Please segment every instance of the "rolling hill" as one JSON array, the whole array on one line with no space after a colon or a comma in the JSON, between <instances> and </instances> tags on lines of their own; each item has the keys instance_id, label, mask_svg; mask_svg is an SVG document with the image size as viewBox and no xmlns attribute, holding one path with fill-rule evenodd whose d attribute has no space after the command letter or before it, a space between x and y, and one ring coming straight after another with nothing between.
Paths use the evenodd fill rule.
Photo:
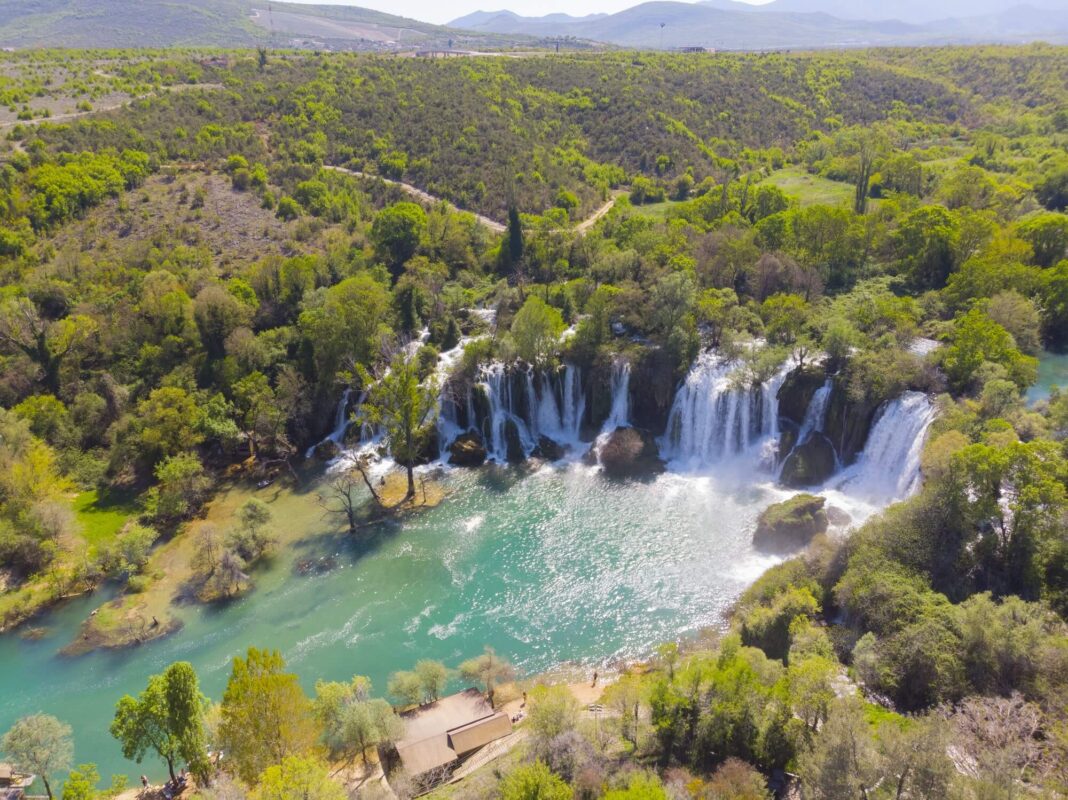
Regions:
<instances>
[{"instance_id":1,"label":"rolling hill","mask_svg":"<svg viewBox=\"0 0 1068 800\"><path fill-rule=\"evenodd\" d=\"M523 34L470 33L353 6L327 6L248 0L47 0L0 0L0 46L97 48L197 46L246 47L269 43L280 46L322 46L335 49L400 49L418 47L444 47L489 48L533 43Z\"/></svg>"}]
</instances>

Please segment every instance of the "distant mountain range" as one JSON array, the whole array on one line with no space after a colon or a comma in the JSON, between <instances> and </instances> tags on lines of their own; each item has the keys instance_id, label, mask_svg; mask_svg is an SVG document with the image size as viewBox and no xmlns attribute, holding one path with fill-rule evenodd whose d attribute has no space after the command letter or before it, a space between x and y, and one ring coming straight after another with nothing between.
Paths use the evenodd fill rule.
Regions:
<instances>
[{"instance_id":1,"label":"distant mountain range","mask_svg":"<svg viewBox=\"0 0 1068 800\"><path fill-rule=\"evenodd\" d=\"M780 0L757 6L731 0L708 0L692 3L659 0L638 5L615 14L578 17L556 14L539 17L522 17L510 11L489 12L481 11L452 20L450 27L486 32L521 34L546 37L576 37L628 47L678 47L697 46L726 49L753 49L1033 41L1068 42L1068 0L1029 0L1026 6L1015 0L899 0Z\"/></svg>"},{"instance_id":2,"label":"distant mountain range","mask_svg":"<svg viewBox=\"0 0 1068 800\"><path fill-rule=\"evenodd\" d=\"M843 19L874 21L892 19L918 25L944 20L997 15L1011 10L1020 4L1020 0L777 0L759 5L755 5L734 0L703 0L702 4L726 10L736 10L765 13L770 12L823 13ZM1035 0L1028 5L1041 10L1067 10L1068 6L1063 0Z\"/></svg>"},{"instance_id":3,"label":"distant mountain range","mask_svg":"<svg viewBox=\"0 0 1068 800\"><path fill-rule=\"evenodd\" d=\"M440 26L354 6L301 4L258 0L0 0L0 47L128 47L205 46L246 47L267 43L284 46L379 50L438 48L476 49L545 44L548 38L640 48L700 47L722 49L766 49L1027 41L1038 39L1068 44L1068 0L775 0L760 7L732 0L703 0L692 3L661 0L643 3L618 13L578 17L562 14L526 18L510 11L476 12Z\"/></svg>"}]
</instances>

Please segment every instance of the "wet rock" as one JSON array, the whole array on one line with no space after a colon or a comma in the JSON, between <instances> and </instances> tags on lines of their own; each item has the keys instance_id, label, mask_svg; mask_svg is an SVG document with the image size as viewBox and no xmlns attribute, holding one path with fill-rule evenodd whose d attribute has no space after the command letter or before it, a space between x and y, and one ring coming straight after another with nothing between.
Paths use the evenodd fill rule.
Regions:
<instances>
[{"instance_id":1,"label":"wet rock","mask_svg":"<svg viewBox=\"0 0 1068 800\"><path fill-rule=\"evenodd\" d=\"M591 368L583 372L583 389L586 400L581 427L581 434L584 439L593 439L598 435L610 413L612 401L611 390L611 378L612 366L610 360L600 359Z\"/></svg>"},{"instance_id":2,"label":"wet rock","mask_svg":"<svg viewBox=\"0 0 1068 800\"><path fill-rule=\"evenodd\" d=\"M333 440L324 440L315 446L313 454L316 459L323 461L328 461L332 460L338 456L340 452L340 448Z\"/></svg>"},{"instance_id":3,"label":"wet rock","mask_svg":"<svg viewBox=\"0 0 1068 800\"><path fill-rule=\"evenodd\" d=\"M794 448L784 462L780 478L783 484L792 488L803 488L822 484L834 474L837 464L835 449L827 437L819 433L812 433L804 443Z\"/></svg>"},{"instance_id":4,"label":"wet rock","mask_svg":"<svg viewBox=\"0 0 1068 800\"><path fill-rule=\"evenodd\" d=\"M776 463L778 464L785 460L797 443L799 431L799 427L790 420L785 418L780 418L779 422L780 426L780 434L778 444Z\"/></svg>"},{"instance_id":5,"label":"wet rock","mask_svg":"<svg viewBox=\"0 0 1068 800\"><path fill-rule=\"evenodd\" d=\"M662 434L666 428L678 381L679 366L669 352L662 348L643 348L631 357L632 371L630 383L630 421L638 428Z\"/></svg>"},{"instance_id":6,"label":"wet rock","mask_svg":"<svg viewBox=\"0 0 1068 800\"><path fill-rule=\"evenodd\" d=\"M830 525L840 528L845 528L849 526L853 520L850 514L838 507L834 506L827 506L826 511Z\"/></svg>"},{"instance_id":7,"label":"wet rock","mask_svg":"<svg viewBox=\"0 0 1068 800\"><path fill-rule=\"evenodd\" d=\"M506 458L509 463L520 463L526 459L526 454L518 426L514 419L508 419L505 423L503 432L506 446Z\"/></svg>"},{"instance_id":8,"label":"wet rock","mask_svg":"<svg viewBox=\"0 0 1068 800\"><path fill-rule=\"evenodd\" d=\"M838 377L834 382L834 386L830 399L823 431L838 453L842 465L850 465L863 449L869 435L879 403L866 401L858 402L850 399L842 378Z\"/></svg>"},{"instance_id":9,"label":"wet rock","mask_svg":"<svg viewBox=\"0 0 1068 800\"><path fill-rule=\"evenodd\" d=\"M824 508L826 498L809 494L800 494L785 501L771 505L760 514L753 540L756 547L767 550L794 550L804 547L817 535L826 531L828 526L828 516Z\"/></svg>"},{"instance_id":10,"label":"wet rock","mask_svg":"<svg viewBox=\"0 0 1068 800\"><path fill-rule=\"evenodd\" d=\"M478 384L474 384L471 388L471 398L474 417L468 423L474 427L483 427L489 423L491 415L491 409L489 398L485 386Z\"/></svg>"},{"instance_id":11,"label":"wet rock","mask_svg":"<svg viewBox=\"0 0 1068 800\"><path fill-rule=\"evenodd\" d=\"M461 467L476 467L482 465L486 460L487 452L481 436L473 431L459 435L449 447L450 463Z\"/></svg>"},{"instance_id":12,"label":"wet rock","mask_svg":"<svg viewBox=\"0 0 1068 800\"><path fill-rule=\"evenodd\" d=\"M543 435L539 437L537 445L531 456L541 458L550 461L557 461L564 457L567 452L568 448L562 445L548 437Z\"/></svg>"},{"instance_id":13,"label":"wet rock","mask_svg":"<svg viewBox=\"0 0 1068 800\"><path fill-rule=\"evenodd\" d=\"M664 470L664 462L660 459L656 439L650 432L631 427L620 427L614 431L600 449L600 462L606 474L616 477L634 477L653 474Z\"/></svg>"},{"instance_id":14,"label":"wet rock","mask_svg":"<svg viewBox=\"0 0 1068 800\"><path fill-rule=\"evenodd\" d=\"M799 368L789 373L784 380L777 394L779 415L799 426L803 424L807 411L816 392L823 384L826 379L825 371L819 366L808 366L803 369Z\"/></svg>"}]
</instances>

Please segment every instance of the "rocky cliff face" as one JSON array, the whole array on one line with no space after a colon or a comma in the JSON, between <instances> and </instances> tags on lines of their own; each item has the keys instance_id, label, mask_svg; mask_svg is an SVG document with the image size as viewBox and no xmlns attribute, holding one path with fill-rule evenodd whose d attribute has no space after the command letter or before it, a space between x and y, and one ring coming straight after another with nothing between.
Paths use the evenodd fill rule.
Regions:
<instances>
[{"instance_id":1,"label":"rocky cliff face","mask_svg":"<svg viewBox=\"0 0 1068 800\"><path fill-rule=\"evenodd\" d=\"M669 354L661 348L647 348L640 351L632 363L632 374L630 382L630 409L631 421L635 426L651 432L657 436L662 435L666 428L678 381L676 372L677 366Z\"/></svg>"},{"instance_id":2,"label":"rocky cliff face","mask_svg":"<svg viewBox=\"0 0 1068 800\"><path fill-rule=\"evenodd\" d=\"M810 365L803 369L796 369L787 376L778 394L780 430L779 459L782 466L780 479L785 485L797 488L821 484L834 474L836 470L853 462L866 443L878 408L875 404L853 401L848 396L844 380L839 376L828 377L821 366Z\"/></svg>"},{"instance_id":3,"label":"rocky cliff face","mask_svg":"<svg viewBox=\"0 0 1068 800\"><path fill-rule=\"evenodd\" d=\"M856 402L849 399L844 381L840 376L835 376L824 428L825 434L835 449L842 467L852 464L863 449L868 438L878 407L878 403Z\"/></svg>"}]
</instances>

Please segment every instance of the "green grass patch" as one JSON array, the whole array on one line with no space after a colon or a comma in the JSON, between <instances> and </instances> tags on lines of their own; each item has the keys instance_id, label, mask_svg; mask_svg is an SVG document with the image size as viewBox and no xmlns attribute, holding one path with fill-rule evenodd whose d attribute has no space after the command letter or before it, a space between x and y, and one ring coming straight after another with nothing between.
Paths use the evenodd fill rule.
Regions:
<instances>
[{"instance_id":1,"label":"green grass patch","mask_svg":"<svg viewBox=\"0 0 1068 800\"><path fill-rule=\"evenodd\" d=\"M766 178L765 182L775 185L788 195L797 198L801 206L822 205L852 207L854 199L854 187L850 184L832 180L807 173L802 167L790 166L775 171Z\"/></svg>"},{"instance_id":2,"label":"green grass patch","mask_svg":"<svg viewBox=\"0 0 1068 800\"><path fill-rule=\"evenodd\" d=\"M674 206L678 205L679 201L666 200L662 202L631 206L631 211L640 216L644 216L653 218L659 221L664 221L667 217L668 213Z\"/></svg>"},{"instance_id":3,"label":"green grass patch","mask_svg":"<svg viewBox=\"0 0 1068 800\"><path fill-rule=\"evenodd\" d=\"M121 493L111 492L101 496L96 489L79 494L74 500L73 508L82 527L83 538L90 547L98 547L114 539L130 519L138 515L140 511L134 493Z\"/></svg>"}]
</instances>

